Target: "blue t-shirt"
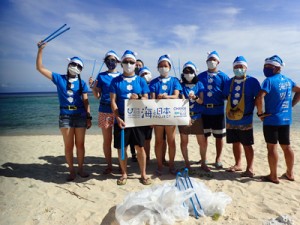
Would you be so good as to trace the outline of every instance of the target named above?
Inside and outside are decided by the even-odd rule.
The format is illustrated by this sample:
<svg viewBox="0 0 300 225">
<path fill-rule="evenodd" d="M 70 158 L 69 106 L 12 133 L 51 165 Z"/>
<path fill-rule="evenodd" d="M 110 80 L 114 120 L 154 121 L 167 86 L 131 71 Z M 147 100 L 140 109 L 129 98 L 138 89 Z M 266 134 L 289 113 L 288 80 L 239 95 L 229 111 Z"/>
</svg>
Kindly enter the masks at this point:
<svg viewBox="0 0 300 225">
<path fill-rule="evenodd" d="M 292 80 L 281 74 L 275 74 L 274 76 L 268 77 L 263 81 L 262 86 L 263 91 L 267 92 L 264 98 L 265 106 L 265 113 L 271 115 L 264 118 L 263 123 L 265 125 L 272 125 L 276 126 L 283 125 L 290 125 L 292 122 L 292 89 L 296 85 Z"/>
<path fill-rule="evenodd" d="M 68 78 L 68 76 L 59 74 L 53 72 L 52 75 L 52 82 L 56 85 L 59 99 L 60 107 L 76 106 L 77 108 L 76 110 L 72 109 L 72 110 L 61 108 L 60 110 L 60 114 L 65 115 L 85 113 L 86 111 L 84 107 L 83 101 L 82 98 L 82 93 L 88 93 L 88 89 L 86 84 L 82 79 L 81 82 L 82 88 L 82 92 L 81 94 L 80 91 L 79 84 L 79 80 L 76 76 L 76 78 Z"/>
<path fill-rule="evenodd" d="M 173 95 L 175 90 L 177 90 L 180 92 L 182 89 L 181 85 L 179 81 L 176 77 L 172 77 L 170 76 L 166 78 L 157 77 L 150 82 L 149 88 L 151 93 L 155 93 L 157 95 L 162 94 Z"/>
<path fill-rule="evenodd" d="M 203 84 L 204 88 L 204 93 L 203 106 L 202 104 L 203 110 L 203 114 L 208 115 L 217 115 L 224 114 L 224 103 L 225 97 L 223 93 L 224 84 L 230 79 L 226 74 L 221 71 L 219 71 L 215 73 L 211 73 L 207 71 L 204 71 L 198 75 L 198 80 Z M 209 108 L 208 109 L 207 104 L 213 104 L 214 106 L 213 108 Z"/>
<path fill-rule="evenodd" d="M 244 115 L 242 119 L 240 120 L 231 120 L 228 118 L 226 118 L 226 122 L 229 124 L 234 125 L 248 125 L 253 123 L 253 112 L 255 105 L 255 99 L 257 96 L 261 88 L 260 85 L 259 81 L 255 78 L 248 75 L 247 74 L 245 82 L 244 99 L 245 104 Z M 239 101 L 241 100 L 244 82 L 244 79 L 235 79 L 232 90 L 231 95 L 231 103 L 232 107 L 236 106 Z M 230 88 L 232 81 L 234 78 L 229 79 L 225 84 L 223 93 L 228 99 L 228 97 L 230 93 Z"/>
<path fill-rule="evenodd" d="M 201 112 L 202 108 L 200 104 L 199 104 L 194 100 L 189 99 L 190 98 L 189 97 L 189 95 L 192 91 L 194 94 L 194 95 L 199 96 L 201 92 L 205 91 L 204 90 L 204 87 L 202 83 L 200 82 L 195 83 L 197 84 L 185 84 L 183 83 L 181 84 L 182 88 L 182 92 L 181 92 L 185 97 L 185 98 L 190 100 L 189 101 L 189 106 L 190 110 L 191 118 L 195 120 L 196 119 L 201 118 Z"/>
<path fill-rule="evenodd" d="M 108 113 L 112 113 L 111 107 L 110 94 L 109 90 L 112 79 L 120 75 L 120 73 L 118 72 L 114 73 L 102 72 L 103 73 L 99 73 L 96 79 L 98 82 L 97 87 L 101 89 L 101 94 L 99 108 L 99 112 Z"/>
<path fill-rule="evenodd" d="M 124 118 L 124 100 L 129 99 L 130 99 L 131 94 L 135 93 L 136 94 L 144 94 L 149 93 L 149 89 L 146 80 L 136 75 L 129 77 L 127 77 L 122 74 L 118 76 L 112 80 L 110 87 L 110 93 L 112 93 L 116 94 L 116 103 L 118 107 L 119 115 L 120 113 L 121 118 Z"/>
</svg>

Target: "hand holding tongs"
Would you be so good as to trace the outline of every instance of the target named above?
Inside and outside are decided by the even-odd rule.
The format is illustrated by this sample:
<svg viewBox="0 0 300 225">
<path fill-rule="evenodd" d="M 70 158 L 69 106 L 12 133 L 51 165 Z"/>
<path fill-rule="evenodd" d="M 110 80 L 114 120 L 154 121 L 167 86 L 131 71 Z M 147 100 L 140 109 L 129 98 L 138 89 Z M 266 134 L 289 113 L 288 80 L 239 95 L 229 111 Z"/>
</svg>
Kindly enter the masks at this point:
<svg viewBox="0 0 300 225">
<path fill-rule="evenodd" d="M 68 24 L 65 24 L 58 29 L 52 33 L 44 39 L 38 43 L 38 48 L 39 48 L 43 45 L 49 42 L 65 32 L 70 29 L 70 27 L 66 28 L 67 29 L 61 30 Z"/>
</svg>

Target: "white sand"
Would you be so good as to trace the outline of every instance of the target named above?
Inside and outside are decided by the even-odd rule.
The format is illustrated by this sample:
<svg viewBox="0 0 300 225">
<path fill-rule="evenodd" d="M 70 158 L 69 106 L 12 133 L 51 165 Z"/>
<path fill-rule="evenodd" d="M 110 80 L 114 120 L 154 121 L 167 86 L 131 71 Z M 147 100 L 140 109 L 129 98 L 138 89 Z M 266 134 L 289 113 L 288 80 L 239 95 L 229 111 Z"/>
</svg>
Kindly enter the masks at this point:
<svg viewBox="0 0 300 225">
<path fill-rule="evenodd" d="M 116 181 L 119 176 L 117 167 L 116 150 L 113 151 L 115 170 L 113 175 L 103 176 L 101 172 L 105 167 L 105 162 L 102 150 L 102 135 L 86 135 L 86 171 L 92 175 L 87 179 L 77 177 L 75 182 L 66 183 L 65 179 L 67 170 L 64 157 L 62 136 L 22 136 L 0 137 L 0 146 L 1 150 L 0 165 L 0 224 L 61 224 L 65 225 L 72 224 L 118 224 L 115 218 L 116 205 L 121 203 L 125 195 L 130 192 L 135 192 L 147 187 L 138 182 L 139 173 L 138 164 L 129 162 L 130 178 L 125 186 L 117 186 Z M 229 195 L 233 200 L 231 204 L 227 206 L 225 213 L 218 221 L 213 221 L 211 217 L 197 219 L 190 217 L 188 221 L 179 224 L 261 224 L 265 221 L 283 214 L 291 217 L 295 224 L 300 224 L 300 168 L 299 161 L 300 132 L 292 130 L 291 138 L 292 142 L 292 147 L 295 152 L 295 175 L 296 181 L 292 182 L 282 179 L 279 185 L 259 181 L 258 176 L 267 175 L 269 171 L 266 146 L 261 131 L 255 131 L 255 179 L 243 178 L 237 173 L 229 173 L 222 170 L 212 170 L 213 178 L 209 177 L 200 171 L 195 176 L 205 183 L 213 191 L 222 191 Z M 225 144 L 223 152 L 223 164 L 226 168 L 234 164 L 231 145 Z M 190 161 L 195 162 L 200 158 L 195 137 L 191 137 L 189 148 Z M 213 164 L 215 155 L 214 138 L 209 138 L 208 162 Z M 156 178 L 152 179 L 154 184 L 175 180 L 175 178 L 167 173 L 169 169 L 165 168 L 165 173 L 160 179 Z M 282 152 L 279 148 L 280 158 L 279 156 L 278 175 L 284 174 L 286 168 Z M 178 134 L 177 142 L 176 167 L 183 167 Z M 157 166 L 154 158 L 153 139 L 152 142 L 152 159 L 147 170 L 151 175 Z M 245 169 L 245 159 L 243 153 L 243 165 Z"/>
</svg>

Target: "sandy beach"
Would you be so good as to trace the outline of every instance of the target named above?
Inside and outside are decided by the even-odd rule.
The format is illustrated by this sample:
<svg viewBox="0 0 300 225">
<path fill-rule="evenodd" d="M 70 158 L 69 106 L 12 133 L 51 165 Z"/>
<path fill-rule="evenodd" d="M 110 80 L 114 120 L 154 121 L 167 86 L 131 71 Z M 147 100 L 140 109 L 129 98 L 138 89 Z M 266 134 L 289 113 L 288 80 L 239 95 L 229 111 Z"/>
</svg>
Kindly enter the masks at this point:
<svg viewBox="0 0 300 225">
<path fill-rule="evenodd" d="M 115 218 L 116 206 L 121 203 L 126 195 L 130 192 L 136 192 L 149 187 L 142 185 L 139 181 L 139 171 L 137 163 L 132 163 L 129 158 L 129 178 L 125 186 L 117 186 L 116 181 L 119 176 L 117 164 L 117 151 L 113 151 L 115 171 L 110 175 L 102 175 L 101 173 L 105 167 L 105 162 L 102 150 L 102 135 L 86 135 L 86 171 L 90 173 L 90 177 L 86 179 L 77 177 L 75 182 L 65 183 L 67 171 L 63 149 L 63 141 L 61 136 L 0 136 L 1 153 L 0 164 L 0 224 L 24 224 L 28 225 L 39 224 L 61 224 L 65 225 L 84 224 L 99 224 L 103 225 L 112 224 L 118 224 Z M 269 171 L 266 147 L 261 130 L 255 130 L 255 161 L 254 166 L 256 175 L 254 179 L 242 178 L 239 173 L 231 173 L 220 170 L 212 169 L 211 175 L 199 170 L 192 176 L 203 182 L 214 192 L 222 191 L 232 198 L 232 203 L 227 206 L 225 214 L 215 221 L 210 217 L 203 217 L 196 219 L 190 216 L 188 221 L 175 224 L 250 224 L 262 224 L 269 219 L 276 218 L 280 215 L 287 215 L 292 218 L 295 224 L 300 224 L 300 162 L 299 157 L 300 131 L 292 130 L 291 135 L 292 147 L 295 152 L 295 182 L 291 182 L 281 178 L 279 185 L 259 181 L 259 176 L 267 175 Z M 200 158 L 197 143 L 195 137 L 190 137 L 189 152 L 190 160 L 194 163 L 193 167 L 200 167 L 196 163 Z M 223 164 L 226 169 L 234 163 L 231 145 L 225 144 L 223 152 Z M 158 185 L 167 182 L 175 182 L 175 177 L 167 173 L 169 168 L 165 168 L 164 175 L 160 178 L 153 177 L 153 185 Z M 154 155 L 154 138 L 151 143 L 151 160 L 147 168 L 148 174 L 153 174 L 156 167 L 156 163 Z M 215 155 L 214 139 L 209 138 L 208 158 L 209 164 L 213 164 Z M 179 134 L 176 136 L 177 143 L 176 167 L 181 168 L 183 164 L 179 140 Z M 282 152 L 279 148 L 279 156 L 278 175 L 284 174 L 286 168 Z M 243 153 L 243 165 L 245 169 L 245 158 Z"/>
</svg>

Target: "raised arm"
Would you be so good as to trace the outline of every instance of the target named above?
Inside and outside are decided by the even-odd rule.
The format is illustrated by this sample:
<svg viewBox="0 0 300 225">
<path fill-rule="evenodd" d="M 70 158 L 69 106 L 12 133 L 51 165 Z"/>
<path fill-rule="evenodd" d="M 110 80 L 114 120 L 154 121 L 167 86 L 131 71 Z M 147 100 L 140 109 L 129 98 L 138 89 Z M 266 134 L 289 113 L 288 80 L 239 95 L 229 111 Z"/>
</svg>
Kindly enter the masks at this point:
<svg viewBox="0 0 300 225">
<path fill-rule="evenodd" d="M 44 47 L 45 49 L 46 44 L 42 44 L 44 45 L 41 45 L 38 49 L 36 61 L 36 69 L 43 75 L 47 78 L 51 80 L 52 80 L 52 72 L 45 68 L 42 63 L 42 54 Z M 38 47 L 39 45 L 41 43 L 38 43 Z"/>
</svg>

